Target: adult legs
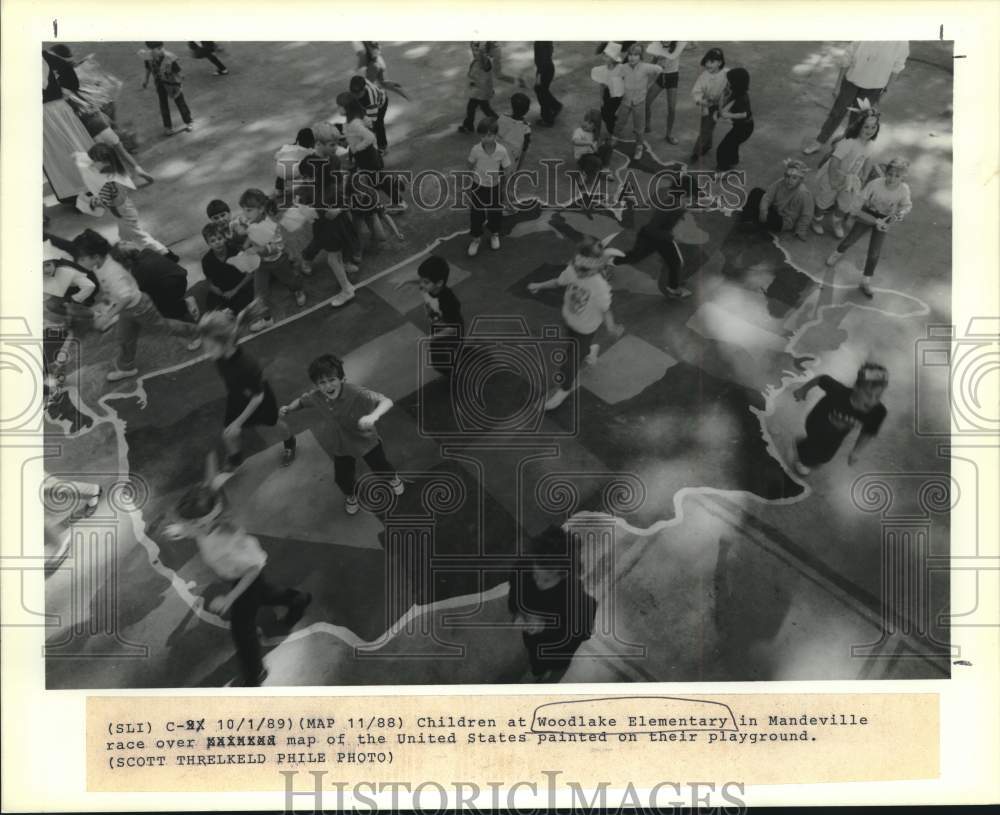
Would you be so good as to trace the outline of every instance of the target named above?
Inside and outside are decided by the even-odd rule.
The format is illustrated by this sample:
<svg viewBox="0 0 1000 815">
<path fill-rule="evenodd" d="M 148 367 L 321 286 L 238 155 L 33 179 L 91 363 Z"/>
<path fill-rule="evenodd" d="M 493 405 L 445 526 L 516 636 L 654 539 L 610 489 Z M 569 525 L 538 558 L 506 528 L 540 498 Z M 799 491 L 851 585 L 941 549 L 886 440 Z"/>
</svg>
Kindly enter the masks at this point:
<svg viewBox="0 0 1000 815">
<path fill-rule="evenodd" d="M 841 83 L 840 90 L 817 136 L 817 141 L 821 144 L 825 144 L 835 131 L 842 121 L 849 107 L 855 104 L 860 92 L 859 88 L 845 78 Z"/>
</svg>

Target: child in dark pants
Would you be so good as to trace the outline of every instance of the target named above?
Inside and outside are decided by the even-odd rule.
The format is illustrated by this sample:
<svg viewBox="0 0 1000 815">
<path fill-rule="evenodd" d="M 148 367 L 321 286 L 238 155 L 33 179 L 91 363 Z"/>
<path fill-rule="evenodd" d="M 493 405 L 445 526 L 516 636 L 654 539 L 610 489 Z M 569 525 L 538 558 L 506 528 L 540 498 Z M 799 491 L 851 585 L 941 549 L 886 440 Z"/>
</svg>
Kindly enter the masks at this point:
<svg viewBox="0 0 1000 815">
<path fill-rule="evenodd" d="M 728 86 L 727 100 L 718 112 L 718 118 L 729 119 L 733 126 L 719 143 L 716 154 L 718 171 L 723 172 L 735 167 L 740 163 L 739 146 L 750 138 L 754 129 L 754 122 L 748 93 L 750 81 L 749 73 L 744 68 L 733 68 L 727 74 Z"/>
<path fill-rule="evenodd" d="M 245 429 L 252 427 L 274 428 L 283 440 L 281 466 L 287 466 L 294 460 L 296 449 L 296 438 L 280 416 L 274 392 L 264 377 L 259 364 L 236 344 L 239 323 L 230 312 L 212 311 L 201 317 L 198 328 L 207 356 L 214 361 L 226 387 L 226 406 L 222 439 L 227 455 L 227 468 L 234 469 L 243 462 L 242 438 Z"/>
<path fill-rule="evenodd" d="M 216 75 L 223 76 L 229 73 L 226 67 L 216 55 L 220 49 L 214 41 L 189 41 L 188 46 L 194 59 L 207 59 L 216 69 Z"/>
<path fill-rule="evenodd" d="M 598 601 L 585 590 L 578 553 L 575 547 L 567 550 L 567 536 L 560 527 L 552 526 L 532 541 L 532 554 L 528 567 L 513 571 L 509 578 L 508 608 L 515 621 L 522 629 L 522 637 L 528 656 L 532 675 L 538 681 L 557 681 L 569 666 L 580 645 L 592 636 Z"/>
<path fill-rule="evenodd" d="M 163 42 L 148 40 L 145 44 L 148 50 L 140 51 L 139 55 L 143 57 L 146 72 L 142 87 L 146 88 L 152 75 L 158 98 L 161 116 L 166 133 L 170 135 L 176 132 L 173 128 L 170 110 L 170 100 L 173 100 L 184 123 L 183 131 L 191 131 L 193 124 L 193 119 L 182 91 L 181 69 L 176 56 L 163 48 Z"/>
<path fill-rule="evenodd" d="M 229 614 L 231 631 L 245 686 L 259 687 L 268 675 L 263 663 L 257 631 L 256 615 L 262 606 L 284 606 L 288 610 L 279 623 L 290 630 L 300 621 L 312 598 L 309 593 L 290 588 L 277 586 L 270 581 L 266 568 L 267 556 L 256 537 L 250 535 L 229 517 L 217 478 L 214 483 L 197 485 L 189 490 L 179 502 L 176 513 L 181 520 L 166 527 L 165 534 L 172 539 L 194 537 L 203 561 L 220 579 L 230 584 L 228 591 L 211 599 L 208 610 L 220 615 Z"/>
<path fill-rule="evenodd" d="M 691 176 L 683 176 L 667 192 L 667 200 L 670 205 L 662 208 L 656 206 L 649 221 L 637 232 L 635 244 L 622 258 L 620 262 L 634 265 L 656 250 L 664 263 L 658 278 L 659 289 L 667 298 L 682 299 L 691 296 L 691 291 L 681 285 L 680 273 L 683 267 L 683 258 L 673 236 L 674 227 L 685 216 L 685 205 L 695 196 L 696 188 Z"/>
<path fill-rule="evenodd" d="M 390 487 L 396 495 L 402 495 L 404 487 L 393 466 L 387 459 L 376 426 L 377 421 L 393 406 L 392 400 L 381 394 L 345 381 L 343 362 L 331 353 L 315 358 L 309 365 L 308 376 L 317 387 L 279 409 L 280 416 L 308 407 L 316 408 L 326 412 L 329 419 L 330 439 L 333 449 L 335 481 L 345 496 L 345 510 L 350 516 L 358 513 L 359 505 L 356 492 L 356 458 L 363 458 L 373 473 L 388 477 Z"/>
<path fill-rule="evenodd" d="M 481 120 L 476 129 L 481 138 L 480 143 L 473 146 L 468 157 L 468 166 L 475 172 L 476 182 L 469 195 L 470 230 L 471 240 L 467 252 L 470 257 L 475 256 L 479 250 L 484 224 L 490 231 L 490 247 L 494 250 L 500 249 L 500 231 L 503 212 L 503 175 L 513 164 L 507 149 L 497 139 L 499 128 L 497 118 Z"/>
<path fill-rule="evenodd" d="M 806 436 L 797 441 L 794 467 L 800 476 L 807 476 L 813 467 L 829 462 L 835 456 L 844 440 L 854 427 L 860 426 L 861 430 L 848 458 L 848 465 L 855 465 L 858 456 L 877 433 L 887 414 L 881 398 L 888 384 L 888 372 L 883 366 L 867 362 L 859 369 L 853 389 L 826 375 L 818 376 L 796 389 L 793 394 L 797 401 L 803 401 L 813 387 L 818 386 L 826 393 L 809 413 L 805 421 Z"/>
<path fill-rule="evenodd" d="M 494 95 L 494 73 L 493 62 L 489 56 L 487 50 L 481 42 L 470 42 L 472 58 L 468 71 L 469 95 L 465 117 L 458 129 L 463 133 L 472 133 L 475 126 L 475 116 L 477 108 L 482 110 L 486 117 L 490 119 L 496 119 L 497 115 L 490 105 L 490 101 Z"/>
<path fill-rule="evenodd" d="M 450 270 L 448 262 L 440 256 L 433 255 L 422 261 L 417 270 L 419 284 L 430 326 L 430 332 L 433 339 L 430 344 L 430 354 L 433 367 L 444 376 L 450 376 L 454 368 L 454 362 L 461 344 L 464 333 L 464 320 L 462 316 L 460 303 L 452 290 L 447 286 Z M 441 364 L 436 364 L 434 360 L 441 360 Z"/>
</svg>

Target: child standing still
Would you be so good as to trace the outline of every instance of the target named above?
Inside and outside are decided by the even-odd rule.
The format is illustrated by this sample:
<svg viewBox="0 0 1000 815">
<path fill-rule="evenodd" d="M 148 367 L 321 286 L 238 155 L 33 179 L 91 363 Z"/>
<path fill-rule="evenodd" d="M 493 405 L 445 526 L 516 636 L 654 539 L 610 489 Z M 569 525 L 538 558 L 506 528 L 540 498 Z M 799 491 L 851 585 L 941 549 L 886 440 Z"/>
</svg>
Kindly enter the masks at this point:
<svg viewBox="0 0 1000 815">
<path fill-rule="evenodd" d="M 203 272 L 209 288 L 206 298 L 207 310 L 229 310 L 238 315 L 251 304 L 254 296 L 252 270 L 240 268 L 240 263 L 228 242 L 226 229 L 221 225 L 212 221 L 203 228 L 202 235 L 209 249 L 204 255 L 201 262 Z"/>
<path fill-rule="evenodd" d="M 904 181 L 909 165 L 907 160 L 896 156 L 887 164 L 885 176 L 868 182 L 862 192 L 860 205 L 854 214 L 855 221 L 849 232 L 827 259 L 826 264 L 833 267 L 848 249 L 869 231 L 870 237 L 860 289 L 869 298 L 873 297 L 870 282 L 876 268 L 885 239 L 892 225 L 899 223 L 913 210 L 909 187 Z"/>
<path fill-rule="evenodd" d="M 489 104 L 494 95 L 494 73 L 493 62 L 482 42 L 470 42 L 472 58 L 468 71 L 469 99 L 467 105 L 465 118 L 458 129 L 462 133 L 470 133 L 474 131 L 476 110 L 480 109 L 490 119 L 496 119 L 497 115 Z"/>
<path fill-rule="evenodd" d="M 754 124 L 748 91 L 750 82 L 749 72 L 742 68 L 732 68 L 727 73 L 728 88 L 725 101 L 716 116 L 731 121 L 732 127 L 719 143 L 716 156 L 718 172 L 725 172 L 739 165 L 739 146 L 750 138 L 754 129 Z"/>
<path fill-rule="evenodd" d="M 643 156 L 643 139 L 645 130 L 646 104 L 647 94 L 656 77 L 664 71 L 659 65 L 642 61 L 643 49 L 642 44 L 634 43 L 628 49 L 626 62 L 617 67 L 616 71 L 623 81 L 624 91 L 616 116 L 615 134 L 618 139 L 635 141 L 633 158 L 637 160 Z"/>
<path fill-rule="evenodd" d="M 467 251 L 468 256 L 474 256 L 479 252 L 484 223 L 490 232 L 490 248 L 496 250 L 500 248 L 500 232 L 503 207 L 502 199 L 504 174 L 511 166 L 512 162 L 506 148 L 497 142 L 498 126 L 496 119 L 481 120 L 476 129 L 482 140 L 471 149 L 468 158 L 468 165 L 476 173 L 475 186 L 469 191 L 470 213 L 470 234 L 472 238 Z"/>
<path fill-rule="evenodd" d="M 531 138 L 531 126 L 524 120 L 531 106 L 530 98 L 525 94 L 518 92 L 511 95 L 511 114 L 501 114 L 498 118 L 498 138 L 501 144 L 506 147 L 511 158 L 515 165 L 515 171 L 520 170 L 525 155 L 529 147 Z"/>
<path fill-rule="evenodd" d="M 182 130 L 190 132 L 193 126 L 193 118 L 182 91 L 181 68 L 176 56 L 163 48 L 163 41 L 146 41 L 146 50 L 138 52 L 144 61 L 146 71 L 142 87 L 146 88 L 152 76 L 158 99 L 163 126 L 167 135 L 172 135 L 178 131 L 173 128 L 170 109 L 170 99 L 175 104 L 184 124 Z"/>
<path fill-rule="evenodd" d="M 603 245 L 599 241 L 587 240 L 579 248 L 574 258 L 557 278 L 527 285 L 529 292 L 534 294 L 547 289 L 563 287 L 565 291 L 562 308 L 562 314 L 568 338 L 573 342 L 575 353 L 568 353 L 562 366 L 560 383 L 545 402 L 545 410 L 554 410 L 562 404 L 574 388 L 578 369 L 591 354 L 593 341 L 602 323 L 615 338 L 624 335 L 624 327 L 616 323 L 611 311 L 612 295 L 610 284 L 601 272 L 605 265 L 605 254 Z"/>
<path fill-rule="evenodd" d="M 859 369 L 853 389 L 826 375 L 817 376 L 795 390 L 793 394 L 796 401 L 803 401 L 813 387 L 818 386 L 824 391 L 824 396 L 811 410 L 805 421 L 806 436 L 797 441 L 794 468 L 799 475 L 807 476 L 813 467 L 829 462 L 835 455 L 851 430 L 860 425 L 861 430 L 848 459 L 848 464 L 854 466 L 859 455 L 875 436 L 887 415 L 887 410 L 880 400 L 888 384 L 888 372 L 883 366 L 867 362 Z"/>
<path fill-rule="evenodd" d="M 260 686 L 268 675 L 263 663 L 256 621 L 257 613 L 262 606 L 284 606 L 288 611 L 278 622 L 289 630 L 300 621 L 312 598 L 308 592 L 274 585 L 267 574 L 267 556 L 258 539 L 249 534 L 232 519 L 219 484 L 220 478 L 206 478 L 207 483 L 197 485 L 186 492 L 175 510 L 179 520 L 167 526 L 163 532 L 171 539 L 194 537 L 203 561 L 217 577 L 229 584 L 229 590 L 212 598 L 208 606 L 209 610 L 220 615 L 230 614 L 230 628 L 241 670 L 244 685 L 248 687 Z"/>
<path fill-rule="evenodd" d="M 222 438 L 227 456 L 227 467 L 235 470 L 244 460 L 242 440 L 246 428 L 259 427 L 273 428 L 283 441 L 281 466 L 287 466 L 295 459 L 296 439 L 286 423 L 280 418 L 274 392 L 263 376 L 260 365 L 237 344 L 239 323 L 230 312 L 212 311 L 203 316 L 197 326 L 207 356 L 214 361 L 226 390 L 226 405 Z"/>
<path fill-rule="evenodd" d="M 710 48 L 701 60 L 702 72 L 697 79 L 692 90 L 692 98 L 701 111 L 699 133 L 692 151 L 691 162 L 698 162 L 712 147 L 717 113 L 727 86 L 727 78 L 724 71 L 725 59 L 721 48 Z"/>
<path fill-rule="evenodd" d="M 382 394 L 347 382 L 342 361 L 331 353 L 315 358 L 309 365 L 308 376 L 316 387 L 280 409 L 281 416 L 305 408 L 315 408 L 324 411 L 329 418 L 330 442 L 333 447 L 335 482 L 345 496 L 345 512 L 350 515 L 356 514 L 360 508 L 356 494 L 356 459 L 362 457 L 374 473 L 388 478 L 390 487 L 396 495 L 402 495 L 404 487 L 393 466 L 386 458 L 382 441 L 376 426 L 379 419 L 392 408 L 393 402 Z"/>
<path fill-rule="evenodd" d="M 681 55 L 687 44 L 683 41 L 660 41 L 649 44 L 647 51 L 653 58 L 653 62 L 661 67 L 662 72 L 648 90 L 646 101 L 646 134 L 651 132 L 651 124 L 652 104 L 661 92 L 666 92 L 667 108 L 665 140 L 672 145 L 678 144 L 678 139 L 672 135 L 676 111 L 677 90 L 679 83 L 679 67 Z"/>
</svg>

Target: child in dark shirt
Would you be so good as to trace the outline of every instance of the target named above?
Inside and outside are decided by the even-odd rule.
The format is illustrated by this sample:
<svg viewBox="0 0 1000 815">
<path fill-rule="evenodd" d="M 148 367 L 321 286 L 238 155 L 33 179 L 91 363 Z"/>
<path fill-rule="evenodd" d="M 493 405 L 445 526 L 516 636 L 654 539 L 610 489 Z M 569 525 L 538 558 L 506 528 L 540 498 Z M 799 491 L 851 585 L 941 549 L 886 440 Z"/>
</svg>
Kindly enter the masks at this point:
<svg viewBox="0 0 1000 815">
<path fill-rule="evenodd" d="M 670 205 L 666 207 L 654 207 L 652 217 L 637 233 L 635 244 L 621 259 L 621 263 L 634 265 L 655 251 L 659 253 L 663 263 L 658 279 L 659 290 L 668 298 L 681 299 L 691 296 L 691 291 L 681 285 L 680 275 L 684 264 L 683 257 L 673 237 L 673 228 L 685 216 L 685 205 L 694 198 L 696 191 L 694 180 L 689 176 L 682 176 L 666 192 L 665 198 Z"/>
<path fill-rule="evenodd" d="M 246 256 L 242 256 L 238 259 L 227 238 L 227 228 L 218 223 L 212 222 L 203 227 L 202 234 L 210 250 L 202 257 L 201 265 L 209 290 L 205 300 L 208 310 L 218 310 L 227 309 L 238 315 L 253 302 L 254 294 L 252 268 L 239 268 L 246 261 Z"/>
<path fill-rule="evenodd" d="M 528 655 L 531 671 L 537 681 L 557 681 L 569 666 L 578 647 L 592 636 L 598 601 L 585 590 L 582 578 L 582 568 L 576 548 L 568 549 L 567 534 L 560 528 L 553 525 L 532 541 L 532 554 L 528 567 L 513 571 L 509 578 L 508 608 L 514 620 L 522 629 L 522 637 Z"/>
<path fill-rule="evenodd" d="M 450 272 L 449 264 L 442 256 L 430 255 L 417 268 L 419 286 L 430 326 L 429 359 L 435 370 L 447 377 L 451 375 L 464 332 L 465 326 L 460 303 L 453 291 L 447 284 Z"/>
<path fill-rule="evenodd" d="M 848 457 L 848 464 L 854 466 L 859 455 L 877 433 L 887 414 L 881 398 L 888 384 L 888 372 L 883 366 L 867 362 L 859 369 L 854 387 L 850 388 L 826 375 L 817 376 L 795 390 L 793 394 L 797 401 L 803 401 L 814 386 L 818 386 L 826 393 L 808 414 L 805 422 L 806 436 L 797 441 L 794 468 L 802 476 L 808 475 L 812 467 L 829 462 L 836 454 L 844 440 L 854 427 L 860 426 L 861 430 Z"/>
<path fill-rule="evenodd" d="M 391 399 L 377 392 L 346 382 L 343 362 L 331 353 L 315 358 L 309 365 L 308 376 L 316 387 L 280 409 L 280 415 L 310 407 L 321 410 L 328 418 L 327 446 L 332 449 L 336 483 L 345 496 L 345 512 L 350 515 L 356 514 L 360 507 L 356 494 L 356 464 L 358 458 L 363 458 L 373 473 L 386 477 L 394 494 L 402 495 L 404 487 L 393 466 L 386 457 L 376 423 L 394 405 Z"/>
<path fill-rule="evenodd" d="M 470 47 L 472 58 L 468 71 L 469 95 L 465 118 L 457 130 L 462 133 L 473 133 L 475 129 L 475 116 L 477 108 L 481 109 L 487 118 L 496 119 L 497 115 L 490 105 L 490 101 L 494 95 L 494 67 L 493 63 L 483 42 L 470 42 Z"/>
<path fill-rule="evenodd" d="M 273 427 L 283 440 L 282 466 L 287 466 L 295 459 L 296 439 L 285 421 L 280 418 L 274 392 L 264 378 L 260 365 L 236 344 L 239 323 L 229 312 L 211 311 L 201 318 L 198 328 L 207 356 L 215 361 L 217 369 L 225 384 L 227 396 L 222 438 L 227 454 L 227 463 L 230 469 L 238 467 L 243 461 L 242 441 L 243 431 L 249 427 Z"/>
<path fill-rule="evenodd" d="M 742 68 L 734 68 L 727 72 L 728 89 L 726 98 L 716 117 L 731 120 L 732 127 L 720 142 L 717 148 L 717 171 L 724 172 L 739 165 L 739 146 L 750 138 L 754 129 L 754 124 L 748 91 L 750 82 L 749 72 Z"/>
<path fill-rule="evenodd" d="M 498 139 L 506 147 L 511 158 L 515 165 L 514 170 L 520 169 L 530 144 L 531 136 L 531 127 L 525 120 L 531 104 L 529 97 L 521 92 L 511 95 L 511 114 L 503 114 L 498 117 Z"/>
</svg>

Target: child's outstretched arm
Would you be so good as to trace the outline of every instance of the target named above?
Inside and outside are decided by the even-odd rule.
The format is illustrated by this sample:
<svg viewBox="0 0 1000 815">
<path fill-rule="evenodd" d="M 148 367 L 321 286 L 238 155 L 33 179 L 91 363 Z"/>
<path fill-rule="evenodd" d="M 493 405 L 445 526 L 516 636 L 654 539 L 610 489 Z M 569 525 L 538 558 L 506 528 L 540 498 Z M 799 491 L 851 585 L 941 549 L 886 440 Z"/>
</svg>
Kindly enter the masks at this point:
<svg viewBox="0 0 1000 815">
<path fill-rule="evenodd" d="M 359 427 L 364 430 L 368 430 L 374 427 L 375 423 L 393 407 L 393 401 L 384 395 L 379 394 L 377 403 L 374 409 L 368 414 L 360 418 L 358 422 Z"/>
<path fill-rule="evenodd" d="M 553 289 L 561 287 L 558 278 L 553 278 L 545 281 L 533 283 L 529 283 L 527 287 L 529 292 L 533 294 L 543 290 Z"/>
<path fill-rule="evenodd" d="M 310 406 L 311 403 L 302 396 L 300 396 L 283 406 L 279 407 L 279 415 L 284 416 L 291 412 L 299 411 Z"/>
</svg>

